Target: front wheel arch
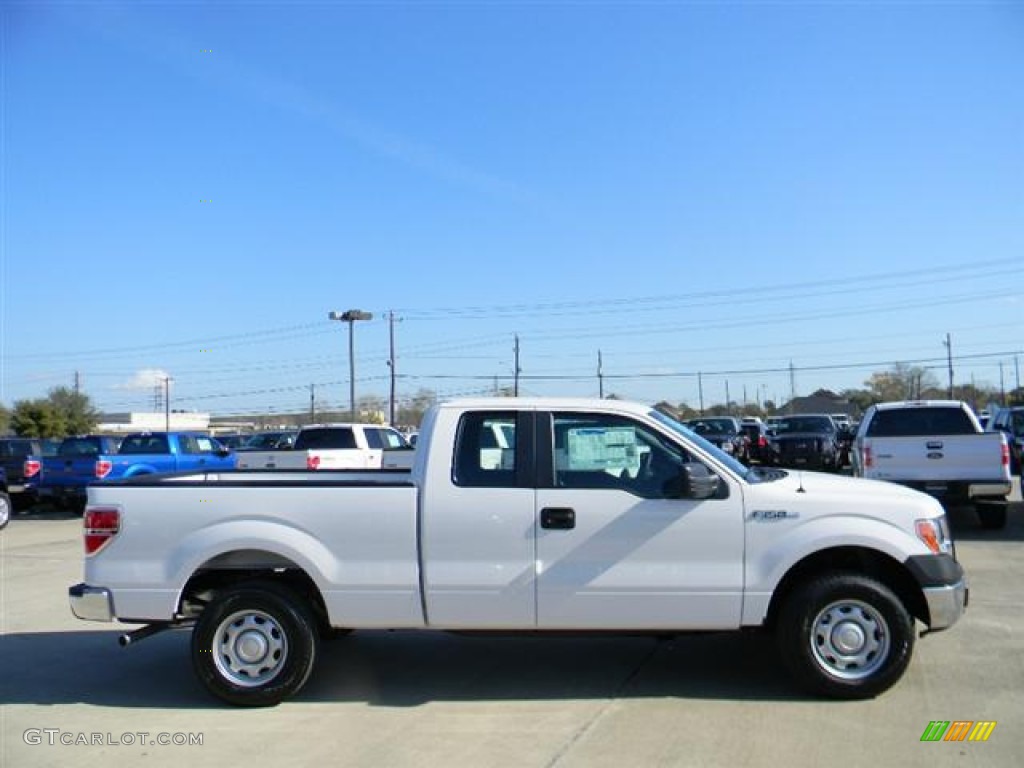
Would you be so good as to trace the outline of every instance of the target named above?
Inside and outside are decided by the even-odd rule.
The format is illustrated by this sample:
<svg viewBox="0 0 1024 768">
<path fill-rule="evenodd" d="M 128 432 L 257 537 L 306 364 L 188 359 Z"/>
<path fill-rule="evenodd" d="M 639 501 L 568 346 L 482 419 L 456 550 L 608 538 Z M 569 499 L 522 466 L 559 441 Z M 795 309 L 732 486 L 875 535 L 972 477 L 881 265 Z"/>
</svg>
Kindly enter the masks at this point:
<svg viewBox="0 0 1024 768">
<path fill-rule="evenodd" d="M 839 571 L 861 574 L 882 583 L 895 593 L 913 617 L 925 624 L 930 624 L 930 616 L 926 600 L 919 584 L 904 565 L 887 554 L 869 548 L 848 546 L 830 548 L 813 553 L 792 565 L 775 587 L 764 622 L 767 629 L 774 630 L 778 623 L 780 609 L 792 593 L 803 584 L 829 573 Z"/>
</svg>

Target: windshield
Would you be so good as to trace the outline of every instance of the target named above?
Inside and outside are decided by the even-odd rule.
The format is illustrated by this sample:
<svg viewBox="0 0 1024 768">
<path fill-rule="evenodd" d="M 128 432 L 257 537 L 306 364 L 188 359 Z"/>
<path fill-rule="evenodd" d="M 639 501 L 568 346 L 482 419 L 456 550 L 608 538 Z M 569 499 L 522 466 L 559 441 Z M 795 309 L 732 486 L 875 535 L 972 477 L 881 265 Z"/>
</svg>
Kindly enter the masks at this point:
<svg viewBox="0 0 1024 768">
<path fill-rule="evenodd" d="M 677 421 L 657 410 L 653 410 L 648 413 L 660 423 L 685 438 L 699 447 L 733 472 L 751 483 L 763 482 L 763 478 L 757 473 L 748 468 L 704 438 L 697 434 L 689 427 Z"/>
<path fill-rule="evenodd" d="M 790 417 L 782 420 L 775 426 L 776 434 L 791 433 L 802 433 L 823 432 L 830 433 L 835 431 L 835 426 L 831 419 L 825 416 L 804 416 L 802 417 Z"/>
<path fill-rule="evenodd" d="M 687 426 L 693 431 L 699 434 L 737 434 L 736 422 L 728 418 L 708 418 L 706 419 L 695 419 L 689 420 L 682 426 Z"/>
</svg>

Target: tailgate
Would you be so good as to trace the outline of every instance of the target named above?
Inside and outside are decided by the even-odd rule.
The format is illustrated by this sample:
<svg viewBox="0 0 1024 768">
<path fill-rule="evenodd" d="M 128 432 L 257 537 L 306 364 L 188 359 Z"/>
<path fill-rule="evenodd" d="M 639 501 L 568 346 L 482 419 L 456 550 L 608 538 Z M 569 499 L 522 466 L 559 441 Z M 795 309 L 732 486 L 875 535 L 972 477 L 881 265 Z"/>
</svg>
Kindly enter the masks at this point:
<svg viewBox="0 0 1024 768">
<path fill-rule="evenodd" d="M 1008 479 L 1007 468 L 1003 460 L 1003 441 L 1001 435 L 993 433 L 971 435 L 867 438 L 864 444 L 871 457 L 871 465 L 865 469 L 865 477 L 902 482 L 934 482 L 938 491 L 941 483 L 959 481 L 998 481 Z"/>
<path fill-rule="evenodd" d="M 307 469 L 307 451 L 283 450 L 281 451 L 244 451 L 236 453 L 238 469 Z"/>
<path fill-rule="evenodd" d="M 88 457 L 72 457 L 64 458 L 58 457 L 43 459 L 41 485 L 53 487 L 81 487 L 95 480 L 95 468 L 96 456 Z"/>
</svg>

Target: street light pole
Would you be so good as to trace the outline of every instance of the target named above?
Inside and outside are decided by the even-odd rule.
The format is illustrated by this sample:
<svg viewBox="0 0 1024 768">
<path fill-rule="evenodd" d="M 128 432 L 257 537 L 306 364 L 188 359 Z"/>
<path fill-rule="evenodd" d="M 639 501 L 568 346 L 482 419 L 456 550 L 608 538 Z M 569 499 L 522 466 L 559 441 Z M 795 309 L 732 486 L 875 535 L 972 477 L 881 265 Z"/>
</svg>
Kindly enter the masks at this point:
<svg viewBox="0 0 1024 768">
<path fill-rule="evenodd" d="M 363 320 L 368 321 L 373 319 L 372 313 L 356 310 L 349 310 L 342 312 L 332 311 L 328 314 L 329 319 L 349 323 L 349 356 L 350 378 L 350 421 L 356 421 L 355 371 L 354 344 L 354 322 Z"/>
</svg>

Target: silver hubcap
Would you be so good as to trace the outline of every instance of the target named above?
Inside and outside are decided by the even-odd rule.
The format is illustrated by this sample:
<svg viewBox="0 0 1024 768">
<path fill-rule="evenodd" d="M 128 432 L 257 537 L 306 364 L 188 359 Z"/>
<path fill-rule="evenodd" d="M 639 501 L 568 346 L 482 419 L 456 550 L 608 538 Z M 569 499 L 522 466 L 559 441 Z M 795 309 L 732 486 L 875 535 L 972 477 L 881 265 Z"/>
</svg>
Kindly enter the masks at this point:
<svg viewBox="0 0 1024 768">
<path fill-rule="evenodd" d="M 812 652 L 819 665 L 832 676 L 847 680 L 858 680 L 868 677 L 879 669 L 888 657 L 891 640 L 887 624 L 881 614 L 869 604 L 854 600 L 844 600 L 829 604 L 814 618 L 810 640 Z"/>
<path fill-rule="evenodd" d="M 249 610 L 236 612 L 222 621 L 215 632 L 212 650 L 218 671 L 233 684 L 245 687 L 255 687 L 269 682 L 280 672 L 287 658 L 288 646 L 286 637 L 277 621 L 267 613 Z"/>
<path fill-rule="evenodd" d="M 0 496 L 0 528 L 9 521 L 10 515 L 10 505 L 6 498 Z"/>
</svg>

